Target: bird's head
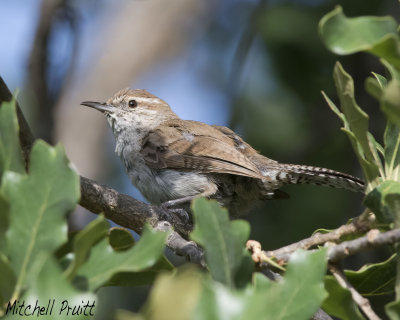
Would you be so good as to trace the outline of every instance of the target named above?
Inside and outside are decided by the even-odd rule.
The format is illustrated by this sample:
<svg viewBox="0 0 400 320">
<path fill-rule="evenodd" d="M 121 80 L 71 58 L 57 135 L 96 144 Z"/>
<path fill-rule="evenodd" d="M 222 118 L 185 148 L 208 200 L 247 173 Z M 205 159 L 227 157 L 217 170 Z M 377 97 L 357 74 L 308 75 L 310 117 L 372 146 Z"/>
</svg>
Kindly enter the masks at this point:
<svg viewBox="0 0 400 320">
<path fill-rule="evenodd" d="M 133 90 L 127 88 L 119 91 L 105 102 L 83 101 L 81 105 L 87 106 L 95 109 L 103 113 L 107 118 L 114 131 L 119 128 L 126 126 L 136 127 L 153 128 L 163 121 L 166 120 L 177 117 L 166 102 L 144 90 L 140 89 Z"/>
</svg>

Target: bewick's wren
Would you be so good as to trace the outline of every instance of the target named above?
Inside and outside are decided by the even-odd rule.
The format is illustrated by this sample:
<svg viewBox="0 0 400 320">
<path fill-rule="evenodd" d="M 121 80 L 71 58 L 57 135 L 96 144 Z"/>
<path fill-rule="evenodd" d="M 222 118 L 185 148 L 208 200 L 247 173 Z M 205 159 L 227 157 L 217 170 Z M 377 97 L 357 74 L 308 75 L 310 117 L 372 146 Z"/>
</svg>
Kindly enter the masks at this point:
<svg viewBox="0 0 400 320">
<path fill-rule="evenodd" d="M 364 181 L 349 175 L 328 169 L 301 165 L 282 164 L 261 155 L 231 130 L 225 127 L 208 125 L 201 122 L 182 120 L 174 113 L 166 102 L 144 90 L 136 90 L 122 89 L 105 103 L 86 101 L 81 104 L 97 109 L 105 115 L 116 138 L 116 152 L 123 162 L 130 178 L 146 199 L 153 204 L 181 205 L 187 203 L 197 195 L 201 195 L 215 199 L 229 210 L 231 216 L 238 216 L 250 209 L 260 200 L 287 197 L 279 188 L 286 184 L 311 183 L 362 192 L 364 188 Z"/>
</svg>

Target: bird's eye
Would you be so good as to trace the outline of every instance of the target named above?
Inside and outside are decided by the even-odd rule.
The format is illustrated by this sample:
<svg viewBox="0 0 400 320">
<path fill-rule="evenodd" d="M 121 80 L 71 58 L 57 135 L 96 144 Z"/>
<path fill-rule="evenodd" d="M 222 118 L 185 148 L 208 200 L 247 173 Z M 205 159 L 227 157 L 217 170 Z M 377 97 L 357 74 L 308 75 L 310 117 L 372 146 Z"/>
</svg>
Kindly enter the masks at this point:
<svg viewBox="0 0 400 320">
<path fill-rule="evenodd" d="M 129 100 L 128 105 L 129 103 L 129 107 L 134 108 L 137 106 L 137 101 L 135 100 Z"/>
</svg>

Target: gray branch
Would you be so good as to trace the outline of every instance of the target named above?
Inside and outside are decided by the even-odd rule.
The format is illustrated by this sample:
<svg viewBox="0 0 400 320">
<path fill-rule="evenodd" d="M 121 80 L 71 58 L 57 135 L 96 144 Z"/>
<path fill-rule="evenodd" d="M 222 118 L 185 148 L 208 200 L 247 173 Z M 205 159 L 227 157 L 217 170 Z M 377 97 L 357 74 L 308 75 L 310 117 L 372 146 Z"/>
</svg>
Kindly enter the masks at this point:
<svg viewBox="0 0 400 320">
<path fill-rule="evenodd" d="M 345 241 L 341 243 L 329 245 L 327 254 L 327 258 L 330 263 L 335 263 L 351 255 L 370 249 L 380 247 L 386 245 L 391 245 L 400 242 L 400 228 L 398 228 L 393 230 L 381 233 L 379 230 L 375 229 L 370 230 L 366 235 L 353 240 Z M 249 240 L 247 244 L 248 249 L 252 254 L 253 261 L 259 264 L 262 269 L 266 268 L 268 269 L 272 267 L 271 261 L 274 259 L 280 263 L 284 263 L 288 262 L 291 255 L 297 248 L 303 248 L 300 246 L 293 246 L 291 251 L 278 249 L 274 251 L 265 251 L 261 250 L 261 246 L 257 241 Z"/>
<path fill-rule="evenodd" d="M 279 261 L 287 261 L 292 253 L 298 249 L 308 249 L 315 246 L 322 245 L 328 242 L 338 242 L 343 236 L 351 234 L 364 233 L 370 229 L 371 225 L 368 220 L 359 217 L 353 219 L 351 223 L 343 225 L 336 229 L 330 232 L 324 234 L 318 233 L 313 234 L 311 237 L 304 239 L 273 251 L 264 251 L 264 254 L 268 257 L 273 257 Z"/>
<path fill-rule="evenodd" d="M 80 178 L 81 194 L 80 205 L 94 213 L 104 213 L 105 217 L 124 227 L 131 229 L 140 234 L 145 224 L 148 223 L 156 229 L 166 232 L 170 232 L 167 242 L 167 246 L 178 255 L 184 256 L 190 261 L 199 264 L 204 264 L 203 257 L 203 251 L 193 242 L 188 240 L 188 235 L 192 228 L 191 224 L 184 224 L 175 215 L 156 206 L 149 205 L 124 194 L 122 194 L 113 189 L 81 176 Z M 19 134 L 21 147 L 27 166 L 29 165 L 29 155 L 35 139 L 25 118 L 17 102 L 17 114 L 20 130 Z M 12 95 L 2 78 L 0 76 L 0 103 L 4 101 L 11 101 Z"/>
</svg>

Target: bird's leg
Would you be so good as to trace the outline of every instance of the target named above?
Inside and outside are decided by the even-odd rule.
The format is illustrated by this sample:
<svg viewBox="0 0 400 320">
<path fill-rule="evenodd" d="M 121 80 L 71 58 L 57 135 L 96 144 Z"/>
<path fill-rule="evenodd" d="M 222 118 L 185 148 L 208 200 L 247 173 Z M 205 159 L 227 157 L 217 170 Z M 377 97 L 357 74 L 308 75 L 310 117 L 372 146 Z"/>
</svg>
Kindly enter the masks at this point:
<svg viewBox="0 0 400 320">
<path fill-rule="evenodd" d="M 161 205 L 162 208 L 166 209 L 179 205 L 187 203 L 189 203 L 196 197 L 202 195 L 201 193 L 200 195 L 190 196 L 180 198 L 163 202 Z"/>
<path fill-rule="evenodd" d="M 162 203 L 160 206 L 162 209 L 172 213 L 179 217 L 180 220 L 185 224 L 187 224 L 190 220 L 190 219 L 189 215 L 185 209 L 181 208 L 170 208 L 172 207 L 183 204 L 190 203 L 197 195 L 195 196 L 189 196 L 172 200 L 167 201 Z"/>
<path fill-rule="evenodd" d="M 208 188 L 208 189 L 199 194 L 184 197 L 167 201 L 163 202 L 160 206 L 162 209 L 167 210 L 171 212 L 176 214 L 184 223 L 190 222 L 190 218 L 188 214 L 185 209 L 179 208 L 170 208 L 172 207 L 184 204 L 190 203 L 194 198 L 202 196 L 204 197 L 208 197 L 212 195 L 216 192 L 216 188 Z"/>
</svg>

